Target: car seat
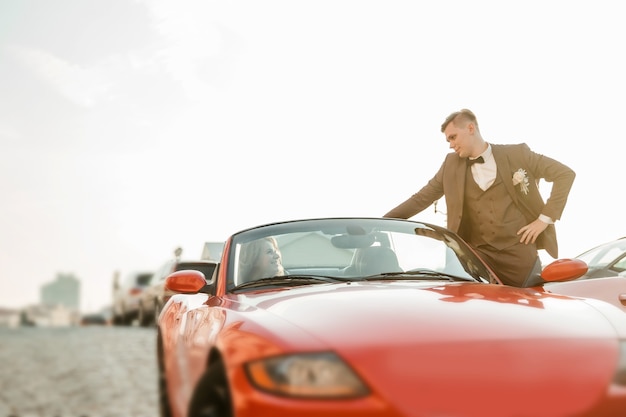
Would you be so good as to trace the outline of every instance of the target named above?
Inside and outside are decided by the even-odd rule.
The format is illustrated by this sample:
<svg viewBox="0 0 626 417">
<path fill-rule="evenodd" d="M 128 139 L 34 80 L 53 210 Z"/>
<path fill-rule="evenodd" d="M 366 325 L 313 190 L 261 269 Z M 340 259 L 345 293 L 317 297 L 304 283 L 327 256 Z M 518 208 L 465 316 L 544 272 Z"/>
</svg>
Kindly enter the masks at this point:
<svg viewBox="0 0 626 417">
<path fill-rule="evenodd" d="M 394 251 L 388 247 L 376 246 L 359 249 L 355 257 L 355 263 L 357 275 L 366 276 L 389 272 L 402 272 L 396 255 Z"/>
</svg>

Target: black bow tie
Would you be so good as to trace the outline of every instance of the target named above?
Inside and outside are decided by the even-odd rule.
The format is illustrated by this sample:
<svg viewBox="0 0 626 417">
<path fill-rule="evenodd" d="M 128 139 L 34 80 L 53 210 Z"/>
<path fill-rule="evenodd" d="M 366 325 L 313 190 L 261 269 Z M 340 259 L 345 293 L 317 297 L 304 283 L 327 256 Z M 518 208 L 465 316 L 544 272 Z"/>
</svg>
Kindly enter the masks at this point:
<svg viewBox="0 0 626 417">
<path fill-rule="evenodd" d="M 484 160 L 482 156 L 479 157 L 475 159 L 473 159 L 467 158 L 467 164 L 470 166 L 474 164 L 474 163 L 478 163 L 480 164 L 484 163 Z"/>
</svg>

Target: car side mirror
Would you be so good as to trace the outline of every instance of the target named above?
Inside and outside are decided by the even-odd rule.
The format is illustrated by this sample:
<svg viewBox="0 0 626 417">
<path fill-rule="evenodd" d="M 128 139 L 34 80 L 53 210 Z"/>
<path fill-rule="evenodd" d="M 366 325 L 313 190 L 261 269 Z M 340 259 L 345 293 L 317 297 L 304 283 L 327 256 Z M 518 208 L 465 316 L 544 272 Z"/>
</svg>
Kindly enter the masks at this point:
<svg viewBox="0 0 626 417">
<path fill-rule="evenodd" d="M 577 259 L 571 259 L 567 258 L 565 259 L 559 259 L 554 261 L 549 264 L 542 270 L 541 275 L 542 279 L 547 282 L 559 282 L 570 281 L 578 278 L 585 274 L 588 270 L 588 266 L 584 261 Z"/>
<path fill-rule="evenodd" d="M 167 289 L 177 293 L 190 294 L 194 294 L 200 292 L 207 292 L 210 286 L 207 280 L 202 272 L 195 270 L 180 270 L 182 271 L 177 271 L 167 276 L 164 284 Z"/>
</svg>

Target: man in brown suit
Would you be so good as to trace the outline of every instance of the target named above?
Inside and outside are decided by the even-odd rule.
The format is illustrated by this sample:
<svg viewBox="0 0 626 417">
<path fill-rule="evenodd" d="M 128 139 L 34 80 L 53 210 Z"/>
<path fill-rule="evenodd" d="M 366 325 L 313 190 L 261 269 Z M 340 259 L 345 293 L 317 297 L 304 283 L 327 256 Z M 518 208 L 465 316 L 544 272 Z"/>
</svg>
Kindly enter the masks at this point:
<svg viewBox="0 0 626 417">
<path fill-rule="evenodd" d="M 447 155 L 438 172 L 424 187 L 405 201 L 387 213 L 383 217 L 408 218 L 422 211 L 444 195 L 447 208 L 447 227 L 465 239 L 497 274 L 504 284 L 520 287 L 527 287 L 540 284 L 541 262 L 537 251 L 544 248 L 554 259 L 559 255 L 554 222 L 561 218 L 576 173 L 567 166 L 555 160 L 531 151 L 525 143 L 512 145 L 499 145 L 487 143 L 481 136 L 476 117 L 470 110 L 464 109 L 448 116 L 440 128 L 453 151 Z M 538 182 L 541 178 L 553 184 L 548 201 L 544 202 L 538 188 Z"/>
</svg>

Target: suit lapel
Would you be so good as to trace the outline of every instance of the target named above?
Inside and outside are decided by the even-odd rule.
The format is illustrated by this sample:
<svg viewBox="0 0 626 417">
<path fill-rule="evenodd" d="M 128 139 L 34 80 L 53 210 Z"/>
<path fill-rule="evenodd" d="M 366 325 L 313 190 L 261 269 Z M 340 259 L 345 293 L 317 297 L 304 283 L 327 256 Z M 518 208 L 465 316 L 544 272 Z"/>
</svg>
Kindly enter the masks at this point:
<svg viewBox="0 0 626 417">
<path fill-rule="evenodd" d="M 497 145 L 491 145 L 493 155 L 497 166 L 497 175 L 499 176 L 507 191 L 511 196 L 517 205 L 519 202 L 518 195 L 512 182 L 512 170 L 510 165 L 509 160 L 506 155 L 502 152 L 502 148 Z"/>
<path fill-rule="evenodd" d="M 467 166 L 467 162 L 465 158 L 457 158 L 458 161 L 456 167 L 457 172 L 455 173 L 454 177 L 460 179 L 456 183 L 457 193 L 456 195 L 460 196 L 459 202 L 461 209 L 461 214 L 463 205 L 466 181 L 466 177 L 468 170 Z"/>
</svg>

